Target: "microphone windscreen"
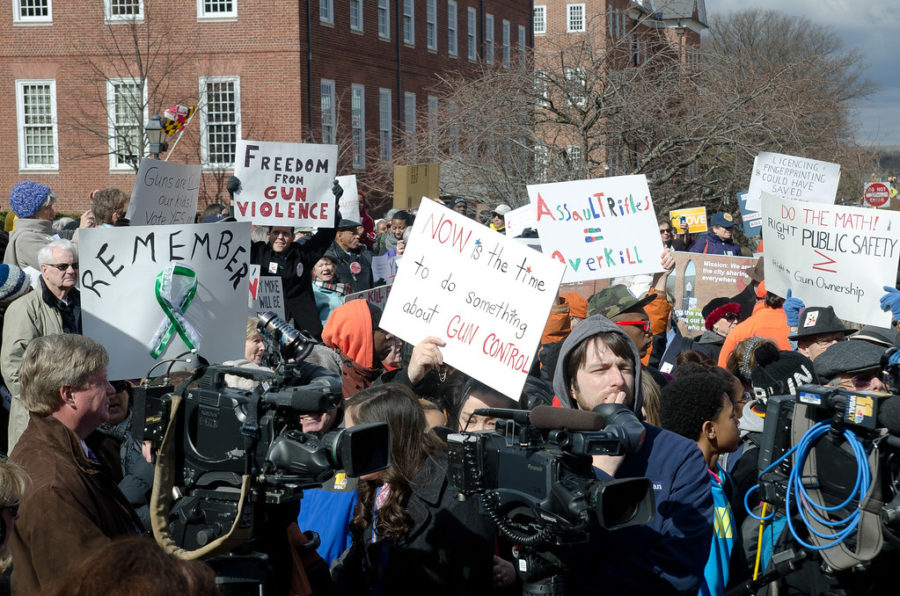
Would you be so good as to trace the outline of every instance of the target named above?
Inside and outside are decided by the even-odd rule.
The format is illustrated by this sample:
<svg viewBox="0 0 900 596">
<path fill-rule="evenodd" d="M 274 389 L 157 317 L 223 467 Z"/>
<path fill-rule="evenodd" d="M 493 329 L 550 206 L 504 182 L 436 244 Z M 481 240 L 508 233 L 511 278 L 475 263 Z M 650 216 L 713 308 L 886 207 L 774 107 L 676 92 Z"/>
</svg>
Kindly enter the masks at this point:
<svg viewBox="0 0 900 596">
<path fill-rule="evenodd" d="M 880 425 L 888 429 L 892 435 L 900 437 L 900 396 L 893 396 L 882 401 L 879 405 L 877 420 Z"/>
<path fill-rule="evenodd" d="M 548 406 L 541 405 L 534 408 L 530 415 L 530 422 L 536 427 L 543 430 L 562 429 L 573 431 L 591 431 L 602 430 L 606 424 L 605 416 L 595 412 Z"/>
</svg>

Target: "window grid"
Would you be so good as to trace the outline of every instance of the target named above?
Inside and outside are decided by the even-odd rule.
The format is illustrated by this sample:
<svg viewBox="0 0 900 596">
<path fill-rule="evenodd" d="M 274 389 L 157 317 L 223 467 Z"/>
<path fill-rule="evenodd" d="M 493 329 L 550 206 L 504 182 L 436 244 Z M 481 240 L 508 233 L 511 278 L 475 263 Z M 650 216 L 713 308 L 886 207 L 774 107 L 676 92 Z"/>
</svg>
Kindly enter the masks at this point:
<svg viewBox="0 0 900 596">
<path fill-rule="evenodd" d="M 485 31 L 484 35 L 485 45 L 485 60 L 486 64 L 491 65 L 494 63 L 494 17 L 490 14 L 485 14 Z"/>
<path fill-rule="evenodd" d="M 477 16 L 476 9 L 472 7 L 468 7 L 467 12 L 467 26 L 468 54 L 468 60 L 475 61 L 477 58 Z"/>
<path fill-rule="evenodd" d="M 131 168 L 139 158 L 143 139 L 143 130 L 145 118 L 145 104 L 142 86 L 139 81 L 131 80 L 109 80 L 108 85 L 108 105 L 110 137 L 110 165 L 111 169 L 124 168 Z"/>
<path fill-rule="evenodd" d="M 354 169 L 365 169 L 365 86 L 354 84 L 351 88 L 351 121 L 353 152 L 352 164 Z"/>
<path fill-rule="evenodd" d="M 321 132 L 322 144 L 331 144 L 335 143 L 335 84 L 333 80 L 321 79 L 320 86 Z"/>
<path fill-rule="evenodd" d="M 427 0 L 426 11 L 426 41 L 427 49 L 434 51 L 437 51 L 437 0 Z"/>
<path fill-rule="evenodd" d="M 204 88 L 206 125 L 205 136 L 206 155 L 204 161 L 205 165 L 231 167 L 234 163 L 236 142 L 239 137 L 239 116 L 240 112 L 239 91 L 239 81 L 236 77 L 231 79 L 212 79 L 206 80 Z"/>
<path fill-rule="evenodd" d="M 110 20 L 123 19 L 121 20 L 139 19 L 143 19 L 143 4 L 142 0 L 106 0 L 106 18 Z"/>
<path fill-rule="evenodd" d="M 333 24 L 334 20 L 333 0 L 320 0 L 320 12 L 319 17 L 321 22 Z"/>
<path fill-rule="evenodd" d="M 392 90 L 385 88 L 379 88 L 379 126 L 380 158 L 385 161 L 392 160 Z"/>
<path fill-rule="evenodd" d="M 459 128 L 457 118 L 459 107 L 457 102 L 451 101 L 448 107 L 448 113 L 451 124 L 449 131 L 449 154 L 452 156 L 458 155 L 459 151 Z"/>
<path fill-rule="evenodd" d="M 378 18 L 378 36 L 385 39 L 390 39 L 390 0 L 378 0 L 377 16 Z"/>
<path fill-rule="evenodd" d="M 584 4 L 567 4 L 567 32 L 581 32 L 585 31 L 585 24 L 584 20 L 585 16 L 584 12 L 585 6 Z"/>
<path fill-rule="evenodd" d="M 237 13 L 236 0 L 198 0 L 198 16 L 202 18 L 221 17 L 236 17 Z"/>
<path fill-rule="evenodd" d="M 403 40 L 405 44 L 414 45 L 415 41 L 414 20 L 414 0 L 404 0 L 403 11 Z"/>
<path fill-rule="evenodd" d="M 458 56 L 458 7 L 456 2 L 452 0 L 448 0 L 447 20 L 448 38 L 448 55 L 453 56 Z"/>
<path fill-rule="evenodd" d="M 580 167 L 581 163 L 581 147 L 578 145 L 567 145 L 567 154 L 569 161 L 571 167 L 573 171 L 577 171 Z"/>
<path fill-rule="evenodd" d="M 350 29 L 356 31 L 363 31 L 363 11 L 362 0 L 350 0 Z"/>
<path fill-rule="evenodd" d="M 546 5 L 535 5 L 533 11 L 534 34 L 546 34 Z"/>
<path fill-rule="evenodd" d="M 510 43 L 510 37 L 511 33 L 510 28 L 510 22 L 506 20 L 502 20 L 502 64 L 504 68 L 509 68 L 510 64 L 510 56 L 511 52 Z"/>
<path fill-rule="evenodd" d="M 578 107 L 584 107 L 586 100 L 585 93 L 587 85 L 585 69 L 582 67 L 566 68 L 566 75 L 569 98 L 570 105 L 574 105 Z"/>
<path fill-rule="evenodd" d="M 14 22 L 48 22 L 52 20 L 52 13 L 51 0 L 14 0 Z"/>
<path fill-rule="evenodd" d="M 19 96 L 20 106 L 19 111 L 20 169 L 58 169 L 55 91 L 55 81 L 40 82 L 36 81 L 19 82 Z"/>
</svg>

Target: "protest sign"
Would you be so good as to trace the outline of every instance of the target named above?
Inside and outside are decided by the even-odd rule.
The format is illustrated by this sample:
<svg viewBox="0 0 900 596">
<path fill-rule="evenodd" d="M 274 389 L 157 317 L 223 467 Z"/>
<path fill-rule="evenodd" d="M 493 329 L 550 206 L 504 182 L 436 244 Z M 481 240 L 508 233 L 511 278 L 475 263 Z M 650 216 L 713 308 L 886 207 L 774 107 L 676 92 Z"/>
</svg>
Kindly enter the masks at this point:
<svg viewBox="0 0 900 596">
<path fill-rule="evenodd" d="M 670 223 L 673 228 L 680 233 L 682 232 L 682 217 L 688 226 L 688 233 L 697 233 L 704 232 L 708 230 L 706 207 L 697 207 L 695 208 L 690 208 L 674 210 L 670 211 L 669 216 Z"/>
<path fill-rule="evenodd" d="M 891 322 L 891 313 L 882 311 L 878 302 L 884 293 L 883 286 L 895 286 L 899 251 L 900 213 L 866 208 L 793 202 L 764 193 L 762 197 L 763 232 L 765 240 L 765 277 L 767 290 L 784 297 L 789 288 L 809 306 L 833 306 L 838 317 L 852 322 L 888 327 Z"/>
<path fill-rule="evenodd" d="M 131 196 L 126 216 L 132 226 L 155 225 L 193 224 L 197 209 L 201 172 L 201 165 L 189 165 L 172 163 L 149 158 L 142 158 Z"/>
<path fill-rule="evenodd" d="M 750 210 L 760 211 L 760 193 L 764 192 L 787 199 L 827 204 L 833 204 L 835 200 L 840 176 L 840 165 L 833 163 L 775 153 L 763 152 L 755 158 L 748 191 L 747 206 Z"/>
<path fill-rule="evenodd" d="M 351 300 L 358 299 L 366 300 L 370 303 L 383 309 L 386 303 L 392 287 L 393 286 L 389 284 L 380 286 L 345 296 L 344 301 L 345 303 Z"/>
<path fill-rule="evenodd" d="M 438 336 L 448 344 L 441 349 L 445 362 L 518 401 L 564 270 L 562 264 L 432 201 L 423 200 L 380 325 L 384 329 L 414 345 L 427 336 Z"/>
<path fill-rule="evenodd" d="M 337 146 L 305 143 L 281 143 L 241 140 L 237 142 L 234 174 L 242 181 L 239 190 L 234 193 L 235 218 L 240 221 L 249 221 L 257 225 L 334 227 L 335 200 L 331 190 L 336 175 L 337 159 Z"/>
<path fill-rule="evenodd" d="M 527 186 L 529 197 L 536 210 L 536 220 L 543 253 L 567 265 L 563 281 L 571 282 L 657 272 L 662 270 L 659 260 L 663 247 L 660 237 L 654 208 L 644 175 L 605 178 Z"/>
<path fill-rule="evenodd" d="M 110 354 L 109 379 L 143 378 L 158 362 L 173 358 L 193 348 L 212 363 L 242 357 L 246 330 L 250 227 L 249 223 L 228 223 L 82 229 L 79 240 L 80 281 L 83 333 L 104 345 Z"/>
<path fill-rule="evenodd" d="M 400 260 L 402 256 L 397 254 L 397 250 L 391 250 L 383 255 L 372 257 L 372 264 L 373 280 L 384 280 L 385 283 L 392 284 L 395 278 Z"/>
<path fill-rule="evenodd" d="M 505 230 L 507 236 L 512 238 L 520 236 L 528 227 L 537 231 L 535 206 L 530 204 L 509 211 L 504 217 Z"/>
<path fill-rule="evenodd" d="M 423 196 L 433 199 L 439 199 L 440 163 L 429 163 L 406 166 L 394 166 L 394 197 L 393 208 L 408 210 L 414 207 Z"/>
<path fill-rule="evenodd" d="M 286 320 L 283 294 L 282 279 L 278 276 L 260 276 L 260 265 L 250 265 L 249 280 L 249 300 L 248 305 L 252 315 L 259 315 L 266 312 L 275 312 L 282 320 Z"/>
<path fill-rule="evenodd" d="M 342 218 L 351 220 L 361 222 L 359 207 L 357 180 L 355 175 L 346 175 L 344 176 L 338 176 L 337 180 L 343 190 L 343 194 L 339 200 L 339 207 Z"/>
<path fill-rule="evenodd" d="M 744 235 L 748 238 L 761 235 L 761 228 L 762 220 L 760 212 L 748 209 L 746 205 L 747 191 L 737 192 L 737 198 L 742 219 Z"/>
</svg>

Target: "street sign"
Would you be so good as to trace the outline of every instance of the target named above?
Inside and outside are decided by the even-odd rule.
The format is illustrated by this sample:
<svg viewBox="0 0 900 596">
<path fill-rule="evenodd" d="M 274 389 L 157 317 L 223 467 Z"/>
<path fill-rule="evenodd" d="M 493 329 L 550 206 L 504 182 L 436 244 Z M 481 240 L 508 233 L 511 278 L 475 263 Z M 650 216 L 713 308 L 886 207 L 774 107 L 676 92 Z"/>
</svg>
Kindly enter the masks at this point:
<svg viewBox="0 0 900 596">
<path fill-rule="evenodd" d="M 889 202 L 890 196 L 889 188 L 887 184 L 880 182 L 872 182 L 865 185 L 863 198 L 864 200 L 864 204 L 871 207 L 883 207 Z"/>
</svg>

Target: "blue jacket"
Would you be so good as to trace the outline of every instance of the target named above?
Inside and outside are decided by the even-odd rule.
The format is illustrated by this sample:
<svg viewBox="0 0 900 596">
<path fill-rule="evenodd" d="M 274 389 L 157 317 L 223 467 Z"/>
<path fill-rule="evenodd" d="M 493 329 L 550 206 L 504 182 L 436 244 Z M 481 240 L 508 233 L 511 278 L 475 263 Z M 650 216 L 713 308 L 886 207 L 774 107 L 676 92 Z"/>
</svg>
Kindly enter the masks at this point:
<svg viewBox="0 0 900 596">
<path fill-rule="evenodd" d="M 710 231 L 706 235 L 699 237 L 689 250 L 689 252 L 718 255 L 737 256 L 741 256 L 741 247 L 732 241 L 725 241 L 721 239 L 714 233 Z"/>
<path fill-rule="evenodd" d="M 316 552 L 330 565 L 350 546 L 351 538 L 349 527 L 358 496 L 356 479 L 349 479 L 343 472 L 339 473 L 320 489 L 304 489 L 297 521 L 299 528 L 304 531 L 310 530 L 318 532 L 321 542 Z"/>
</svg>

